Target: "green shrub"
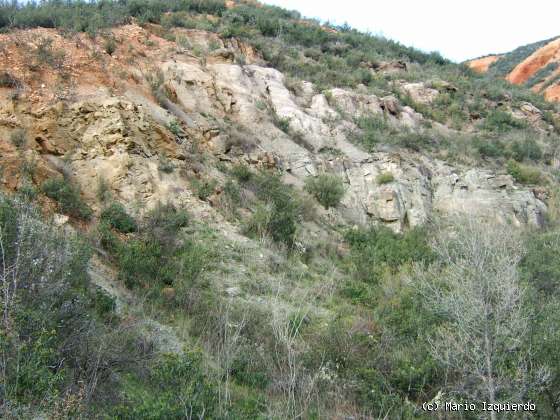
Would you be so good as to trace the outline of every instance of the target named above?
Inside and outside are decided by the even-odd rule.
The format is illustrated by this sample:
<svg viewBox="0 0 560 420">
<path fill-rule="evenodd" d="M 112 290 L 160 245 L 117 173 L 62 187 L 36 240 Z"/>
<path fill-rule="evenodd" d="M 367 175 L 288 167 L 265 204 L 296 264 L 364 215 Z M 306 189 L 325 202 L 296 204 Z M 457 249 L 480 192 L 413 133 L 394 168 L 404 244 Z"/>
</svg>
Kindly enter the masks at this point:
<svg viewBox="0 0 560 420">
<path fill-rule="evenodd" d="M 241 191 L 239 185 L 234 181 L 228 180 L 225 185 L 223 191 L 223 195 L 229 206 L 234 209 L 238 207 L 242 204 Z"/>
<path fill-rule="evenodd" d="M 521 141 L 515 141 L 511 146 L 511 155 L 516 161 L 521 162 L 524 160 L 533 160 L 535 161 L 541 159 L 543 154 L 541 149 L 534 139 L 530 138 L 527 138 Z"/>
<path fill-rule="evenodd" d="M 396 144 L 402 147 L 407 148 L 419 152 L 425 150 L 429 150 L 433 148 L 434 144 L 437 144 L 437 142 L 434 138 L 433 133 L 426 131 L 414 131 L 406 130 L 393 137 L 392 141 Z"/>
<path fill-rule="evenodd" d="M 250 236 L 255 237 L 259 239 L 263 239 L 267 237 L 271 234 L 271 229 L 270 227 L 273 210 L 270 205 L 268 206 L 262 205 L 258 205 L 244 227 L 244 232 Z"/>
<path fill-rule="evenodd" d="M 29 183 L 25 183 L 20 187 L 19 188 L 17 192 L 20 197 L 24 200 L 30 202 L 36 199 L 37 193 L 36 189 L 31 185 Z"/>
<path fill-rule="evenodd" d="M 358 279 L 374 284 L 378 282 L 383 272 L 387 269 L 395 271 L 404 264 L 415 261 L 420 262 L 429 262 L 434 258 L 423 231 L 418 229 L 412 230 L 404 234 L 397 234 L 384 227 L 379 228 L 372 228 L 366 231 L 362 230 L 349 230 L 345 237 L 350 247 L 350 263 Z"/>
<path fill-rule="evenodd" d="M 173 120 L 168 124 L 168 128 L 172 134 L 173 134 L 177 137 L 179 137 L 182 133 L 182 129 L 180 124 L 177 120 Z"/>
<path fill-rule="evenodd" d="M 111 195 L 110 186 L 103 176 L 98 179 L 98 181 L 96 193 L 96 197 L 100 202 L 104 203 L 109 200 L 111 199 Z"/>
<path fill-rule="evenodd" d="M 128 288 L 143 287 L 147 288 L 157 286 L 163 284 L 172 284 L 174 279 L 167 266 L 165 251 L 160 243 L 153 241 L 134 239 L 121 244 L 118 248 L 118 256 L 119 276 Z"/>
<path fill-rule="evenodd" d="M 557 118 L 554 113 L 548 110 L 543 112 L 543 120 L 552 126 L 554 130 L 558 133 L 560 133 L 560 118 Z M 560 75 L 559 73 L 557 82 L 560 82 Z"/>
<path fill-rule="evenodd" d="M 97 227 L 97 232 L 96 232 L 99 243 L 103 249 L 108 251 L 112 253 L 116 253 L 120 244 L 119 240 L 117 236 L 114 232 L 109 224 L 105 222 L 101 222 Z"/>
<path fill-rule="evenodd" d="M 481 157 L 488 158 L 496 158 L 505 156 L 507 152 L 505 146 L 502 142 L 498 140 L 494 141 L 490 140 L 485 140 L 478 138 L 474 140 L 473 144 L 476 149 Z"/>
<path fill-rule="evenodd" d="M 276 242 L 285 243 L 290 249 L 294 241 L 297 228 L 297 222 L 302 218 L 302 209 L 298 200 L 295 196 L 293 189 L 282 182 L 280 176 L 276 174 L 263 173 L 255 176 L 247 186 L 255 192 L 257 196 L 265 205 L 259 205 L 245 228 L 246 233 L 257 237 L 269 236 Z"/>
<path fill-rule="evenodd" d="M 11 143 L 18 149 L 22 149 L 25 145 L 27 141 L 27 136 L 25 130 L 21 129 L 17 129 L 11 133 L 10 138 Z"/>
<path fill-rule="evenodd" d="M 526 242 L 527 246 L 527 252 L 524 256 L 519 266 L 522 277 L 531 287 L 548 297 L 556 297 L 560 291 L 560 260 L 558 256 L 560 252 L 560 235 L 557 231 L 531 235 Z"/>
<path fill-rule="evenodd" d="M 279 128 L 282 131 L 287 134 L 290 134 L 290 118 L 284 117 L 286 118 L 281 118 L 277 117 L 273 119 L 274 123 L 278 129 Z"/>
<path fill-rule="evenodd" d="M 62 50 L 55 50 L 52 45 L 54 39 L 48 38 L 41 38 L 38 42 L 35 52 L 36 64 L 31 63 L 34 69 L 43 66 L 47 65 L 53 68 L 57 69 L 61 68 L 65 58 L 65 52 Z"/>
<path fill-rule="evenodd" d="M 523 165 L 513 160 L 509 160 L 507 164 L 507 172 L 518 182 L 524 184 L 538 184 L 541 180 L 542 175 L 540 171 L 536 168 L 531 167 Z"/>
<path fill-rule="evenodd" d="M 102 382 L 108 381 L 108 376 L 100 369 L 86 362 L 97 357 L 99 343 L 93 344 L 92 337 L 98 337 L 105 341 L 103 325 L 97 322 L 90 309 L 94 305 L 87 270 L 90 253 L 86 245 L 76 236 L 52 226 L 42 218 L 41 213 L 30 204 L 0 196 L 0 230 L 2 238 L 2 255 L 5 280 L 18 280 L 12 285 L 4 284 L 4 291 L 9 292 L 11 301 L 3 309 L 0 331 L 0 352 L 2 356 L 2 384 L 0 391 L 3 406 L 0 412 L 5 413 L 4 408 L 32 407 L 43 412 L 51 406 L 68 389 L 80 386 L 80 379 L 89 374 L 98 375 Z M 98 396 L 95 390 L 91 395 L 93 400 Z"/>
<path fill-rule="evenodd" d="M 154 361 L 146 378 L 134 378 L 126 389 L 125 404 L 119 408 L 116 414 L 118 418 L 131 419 L 165 419 L 196 418 L 214 418 L 214 413 L 218 404 L 216 384 L 205 376 L 200 354 L 193 352 L 179 354 L 165 354 Z"/>
<path fill-rule="evenodd" d="M 390 183 L 394 181 L 394 177 L 392 173 L 390 172 L 381 172 L 376 178 L 376 182 L 381 185 L 384 184 Z"/>
<path fill-rule="evenodd" d="M 175 169 L 175 166 L 171 160 L 164 154 L 162 154 L 159 159 L 158 170 L 161 172 L 168 174 L 173 173 Z"/>
<path fill-rule="evenodd" d="M 301 216 L 301 210 L 293 196 L 294 194 L 292 188 L 284 184 L 278 175 L 270 175 L 263 172 L 255 181 L 255 186 L 258 197 L 263 200 L 271 206 L 271 215 L 267 228 L 270 235 L 275 242 L 281 242 L 291 247 L 295 237 L 297 223 Z"/>
<path fill-rule="evenodd" d="M 217 185 L 217 181 L 213 179 L 208 179 L 200 180 L 196 178 L 192 180 L 192 184 L 198 198 L 202 200 L 207 200 L 215 191 Z"/>
<path fill-rule="evenodd" d="M 383 143 L 390 129 L 390 128 L 383 116 L 372 115 L 368 117 L 361 117 L 356 119 L 356 123 L 361 130 L 356 139 L 357 142 L 363 146 L 366 150 L 373 151 L 376 145 L 380 143 Z"/>
<path fill-rule="evenodd" d="M 97 287 L 94 293 L 92 302 L 96 312 L 101 318 L 107 318 L 113 316 L 116 308 L 116 302 L 115 298 L 107 293 L 103 288 Z"/>
<path fill-rule="evenodd" d="M 178 287 L 185 288 L 193 284 L 208 266 L 210 261 L 210 255 L 206 247 L 180 235 L 180 229 L 188 224 L 189 217 L 185 212 L 177 209 L 171 204 L 159 205 L 147 215 L 146 219 L 138 229 L 138 233 L 134 238 L 117 244 L 116 251 L 120 278 L 128 288 L 144 287 L 159 292 L 163 287 L 172 285 Z"/>
<path fill-rule="evenodd" d="M 518 129 L 525 128 L 526 124 L 524 121 L 517 119 L 511 115 L 511 113 L 497 109 L 489 112 L 482 125 L 483 129 L 490 131 L 505 132 L 509 131 L 513 129 Z"/>
<path fill-rule="evenodd" d="M 41 188 L 44 194 L 58 203 L 58 207 L 61 212 L 80 219 L 89 220 L 93 213 L 89 206 L 83 202 L 80 196 L 80 191 L 66 180 L 61 178 L 51 179 L 44 182 Z"/>
<path fill-rule="evenodd" d="M 255 388 L 265 390 L 270 382 L 270 379 L 267 374 L 267 368 L 256 362 L 254 355 L 254 349 L 250 348 L 245 348 L 244 351 L 239 352 L 237 356 L 232 363 L 231 372 L 234 379 L 239 383 Z"/>
<path fill-rule="evenodd" d="M 116 51 L 117 45 L 115 38 L 111 36 L 106 39 L 104 45 L 104 49 L 107 54 L 111 55 Z"/>
<path fill-rule="evenodd" d="M 174 286 L 184 295 L 190 288 L 194 286 L 201 275 L 208 268 L 210 261 L 210 255 L 207 249 L 200 245 L 189 240 L 179 245 L 177 242 L 170 244 L 164 243 L 144 237 L 142 239 L 125 241 L 118 248 L 118 254 L 119 276 L 128 288 L 145 288 L 159 291 L 166 286 Z"/>
<path fill-rule="evenodd" d="M 164 204 L 158 203 L 156 207 L 148 213 L 143 224 L 143 229 L 149 236 L 157 239 L 160 241 L 164 241 L 164 236 L 172 234 L 176 234 L 178 230 L 188 225 L 190 220 L 189 214 L 184 209 L 178 209 L 171 203 Z"/>
<path fill-rule="evenodd" d="M 305 181 L 305 190 L 315 197 L 320 204 L 327 209 L 329 208 L 338 206 L 344 195 L 345 191 L 344 185 L 339 176 L 328 174 L 322 174 L 316 177 L 308 177 Z"/>
<path fill-rule="evenodd" d="M 107 222 L 110 226 L 123 233 L 128 233 L 133 232 L 137 230 L 137 225 L 135 220 L 128 214 L 123 206 L 119 203 L 114 202 L 110 206 L 103 210 L 100 216 L 100 220 Z"/>
</svg>

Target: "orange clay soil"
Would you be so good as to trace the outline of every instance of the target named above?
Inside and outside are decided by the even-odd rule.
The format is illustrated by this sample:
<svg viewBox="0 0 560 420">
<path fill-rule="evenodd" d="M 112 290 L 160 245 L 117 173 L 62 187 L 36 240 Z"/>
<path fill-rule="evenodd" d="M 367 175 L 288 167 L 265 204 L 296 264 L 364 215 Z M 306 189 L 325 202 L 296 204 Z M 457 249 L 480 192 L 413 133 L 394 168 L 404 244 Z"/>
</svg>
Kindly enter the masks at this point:
<svg viewBox="0 0 560 420">
<path fill-rule="evenodd" d="M 476 72 L 480 73 L 484 73 L 488 71 L 489 66 L 495 62 L 503 56 L 499 55 L 491 55 L 489 56 L 480 58 L 469 61 L 467 64 L 470 68 Z"/>
<path fill-rule="evenodd" d="M 560 102 L 560 85 L 553 85 L 548 88 L 544 91 L 544 95 L 547 100 Z"/>
<path fill-rule="evenodd" d="M 539 70 L 551 62 L 560 62 L 560 38 L 552 41 L 536 51 L 515 67 L 511 73 L 505 78 L 510 82 L 514 84 L 520 84 L 524 83 Z"/>
<path fill-rule="evenodd" d="M 23 87 L 22 93 L 31 104 L 38 106 L 70 97 L 77 98 L 95 96 L 99 89 L 112 89 L 118 91 L 123 84 L 135 84 L 133 69 L 142 72 L 149 71 L 158 65 L 174 44 L 136 25 L 126 25 L 111 30 L 93 39 L 82 33 L 64 35 L 57 30 L 40 28 L 28 30 L 18 30 L 5 34 L 0 34 L 0 73 L 6 72 L 17 79 Z M 116 49 L 111 56 L 104 50 L 108 38 L 114 38 L 116 42 Z M 41 44 L 45 52 L 41 53 Z"/>
</svg>

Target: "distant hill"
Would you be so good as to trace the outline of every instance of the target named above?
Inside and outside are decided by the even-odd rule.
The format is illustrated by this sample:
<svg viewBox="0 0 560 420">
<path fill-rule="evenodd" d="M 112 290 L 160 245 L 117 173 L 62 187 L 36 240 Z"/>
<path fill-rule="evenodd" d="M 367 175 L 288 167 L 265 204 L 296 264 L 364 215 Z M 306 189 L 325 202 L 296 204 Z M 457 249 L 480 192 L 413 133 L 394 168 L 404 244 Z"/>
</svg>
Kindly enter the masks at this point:
<svg viewBox="0 0 560 420">
<path fill-rule="evenodd" d="M 536 92 L 543 93 L 547 100 L 560 101 L 560 37 L 556 37 L 523 46 L 503 55 L 491 55 L 471 60 L 467 64 L 474 70 L 480 73 L 487 73 L 491 76 L 503 77 L 512 83 L 519 85 L 524 85 Z"/>
</svg>

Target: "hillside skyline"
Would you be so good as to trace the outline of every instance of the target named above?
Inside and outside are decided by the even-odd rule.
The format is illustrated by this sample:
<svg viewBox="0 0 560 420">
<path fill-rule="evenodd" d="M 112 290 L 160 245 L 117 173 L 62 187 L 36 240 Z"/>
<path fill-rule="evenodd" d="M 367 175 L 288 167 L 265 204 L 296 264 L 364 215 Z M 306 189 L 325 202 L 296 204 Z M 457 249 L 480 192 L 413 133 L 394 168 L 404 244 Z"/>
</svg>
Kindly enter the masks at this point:
<svg viewBox="0 0 560 420">
<path fill-rule="evenodd" d="M 366 6 L 355 0 L 350 0 L 343 3 L 335 2 L 321 2 L 314 0 L 303 2 L 295 0 L 266 0 L 265 3 L 299 11 L 304 16 L 339 25 L 348 23 L 351 27 L 385 37 L 427 52 L 436 51 L 454 62 L 461 62 L 486 55 L 506 53 L 520 46 L 560 36 L 555 20 L 560 10 L 560 5 L 540 0 L 532 3 L 530 8 L 510 8 L 505 10 L 506 2 L 485 2 L 478 0 L 471 2 L 454 2 L 452 6 L 447 6 L 433 0 L 426 2 L 383 3 L 375 6 L 378 13 L 374 13 L 373 6 Z"/>
</svg>

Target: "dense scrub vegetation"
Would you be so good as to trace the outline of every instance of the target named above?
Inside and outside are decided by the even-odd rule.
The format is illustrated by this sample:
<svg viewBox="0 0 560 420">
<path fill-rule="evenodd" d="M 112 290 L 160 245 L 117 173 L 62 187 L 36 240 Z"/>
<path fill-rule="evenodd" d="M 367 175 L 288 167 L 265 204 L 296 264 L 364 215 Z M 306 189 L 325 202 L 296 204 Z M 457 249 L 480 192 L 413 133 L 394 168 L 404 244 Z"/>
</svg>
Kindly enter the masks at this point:
<svg viewBox="0 0 560 420">
<path fill-rule="evenodd" d="M 0 235 L 2 267 L 0 274 L 2 281 L 2 327 L 0 335 L 0 412 L 3 418 L 30 418 L 36 410 L 62 418 L 81 418 L 97 412 L 116 409 L 127 418 L 136 417 L 136 413 L 148 409 L 151 414 L 160 413 L 167 418 L 174 413 L 186 412 L 176 398 L 179 393 L 190 402 L 193 412 L 199 413 L 212 406 L 211 382 L 200 373 L 200 361 L 194 353 L 159 358 L 153 350 L 153 345 L 146 340 L 135 327 L 122 321 L 115 312 L 115 301 L 106 292 L 90 283 L 87 272 L 91 250 L 85 241 L 76 234 L 69 235 L 41 220 L 42 216 L 30 203 L 0 196 Z M 139 406 L 133 396 L 141 392 L 154 397 L 157 401 L 147 399 Z M 170 381 L 173 373 L 182 370 L 189 373 L 179 383 Z M 132 394 L 127 385 L 130 380 L 140 384 Z M 143 380 L 147 368 L 154 380 L 149 382 Z M 188 381 L 195 382 L 195 387 L 187 388 Z"/>
<path fill-rule="evenodd" d="M 115 300 L 90 283 L 86 270 L 91 251 L 79 235 L 63 238 L 61 230 L 39 220 L 43 217 L 29 203 L 1 197 L 0 208 L 3 302 L 2 321 L 2 415 L 20 418 L 37 409 L 73 418 L 95 412 L 123 418 L 188 418 L 190 412 L 208 418 L 244 418 L 303 411 L 307 416 L 337 410 L 336 402 L 346 401 L 373 415 L 423 416 L 417 405 L 432 398 L 441 390 L 476 401 L 513 398 L 536 401 L 540 416 L 553 416 L 557 399 L 558 364 L 554 355 L 559 337 L 552 334 L 558 313 L 556 294 L 560 280 L 556 255 L 560 250 L 557 232 L 536 233 L 525 239 L 499 228 L 490 230 L 465 223 L 451 235 L 436 229 L 435 243 L 428 242 L 425 232 L 419 230 L 400 235 L 385 229 L 349 230 L 344 238 L 350 249 L 348 255 L 334 258 L 342 281 L 336 292 L 336 310 L 326 326 L 308 303 L 297 304 L 293 311 L 268 317 L 256 306 L 236 307 L 200 282 L 202 270 L 213 270 L 209 259 L 200 253 L 201 241 L 195 247 L 183 242 L 181 230 L 193 236 L 192 223 L 187 214 L 167 204 L 152 211 L 124 241 L 113 236 L 104 246 L 115 256 L 124 284 L 148 297 L 163 314 L 173 314 L 179 308 L 196 319 L 190 333 L 221 349 L 218 366 L 208 367 L 201 352 L 194 348 L 179 353 L 157 354 L 140 329 L 127 327 L 115 311 Z M 498 336 L 490 354 L 497 387 L 490 395 L 484 375 L 469 377 L 484 368 L 468 353 L 471 343 L 458 340 L 479 340 L 480 336 L 453 338 L 452 331 L 462 331 L 464 321 L 483 327 L 479 301 L 464 300 L 474 295 L 499 309 L 513 304 L 520 309 L 491 321 L 504 336 Z M 459 345 L 454 359 L 442 358 L 447 344 Z M 278 386 L 279 400 L 267 399 L 264 392 Z M 256 186 L 275 184 L 274 177 L 262 181 L 254 174 Z M 290 264 L 280 270 L 294 271 L 299 257 L 292 255 Z M 327 256 L 316 250 L 310 258 L 321 262 Z M 494 283 L 482 290 L 475 287 L 481 279 Z M 265 347 L 260 354 L 251 351 L 256 342 Z M 224 250 L 215 250 L 214 258 L 225 258 Z M 512 367 L 526 369 L 520 378 Z M 296 381 L 290 385 L 281 381 L 291 376 Z M 439 346 L 428 338 L 437 333 Z M 336 401 L 327 398 L 332 392 L 338 396 Z M 521 344 L 512 350 L 511 339 Z M 176 294 L 164 295 L 171 286 Z M 106 241 L 111 231 L 100 233 Z M 466 297 L 458 303 L 456 296 Z"/>
<path fill-rule="evenodd" d="M 266 61 L 295 80 L 305 80 L 313 82 L 317 91 L 335 87 L 355 87 L 362 84 L 376 94 L 394 94 L 403 102 L 436 121 L 452 123 L 458 129 L 470 123 L 475 115 L 484 118 L 491 109 L 486 100 L 499 101 L 509 98 L 514 106 L 526 100 L 545 110 L 553 109 L 553 105 L 546 103 L 542 97 L 523 87 L 512 86 L 500 78 L 477 75 L 465 66 L 453 64 L 436 53 L 425 53 L 381 37 L 361 33 L 347 26 L 322 26 L 316 21 L 304 19 L 296 12 L 265 5 L 259 7 L 239 1 L 234 8 L 226 8 L 224 1 L 177 0 L 171 1 L 149 0 L 92 2 L 72 1 L 68 2 L 48 1 L 37 4 L 32 2 L 21 4 L 10 2 L 0 3 L 0 29 L 43 27 L 72 31 L 88 32 L 93 38 L 104 28 L 130 23 L 134 19 L 140 23 L 160 23 L 166 31 L 174 27 L 192 28 L 214 31 L 224 38 L 235 37 L 247 41 L 260 51 Z M 392 82 L 399 80 L 428 82 L 442 92 L 431 106 L 415 103 Z M 407 70 L 393 73 L 378 71 L 382 64 L 397 61 L 403 62 Z M 490 114 L 499 128 L 510 123 L 501 115 Z M 114 38 L 109 37 L 105 41 L 105 51 L 114 51 Z M 453 89 L 442 89 L 441 79 L 447 81 Z M 499 60 L 496 65 L 502 66 L 508 60 Z M 215 19 L 208 19 L 207 15 L 214 15 Z"/>
</svg>

